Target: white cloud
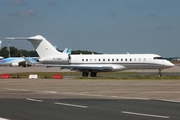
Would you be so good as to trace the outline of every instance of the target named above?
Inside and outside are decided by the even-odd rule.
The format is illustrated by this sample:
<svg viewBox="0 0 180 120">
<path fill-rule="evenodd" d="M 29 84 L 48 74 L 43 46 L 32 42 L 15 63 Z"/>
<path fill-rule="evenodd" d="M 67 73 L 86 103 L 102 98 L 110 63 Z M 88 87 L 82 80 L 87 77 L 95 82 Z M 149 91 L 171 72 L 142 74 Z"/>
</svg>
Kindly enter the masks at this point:
<svg viewBox="0 0 180 120">
<path fill-rule="evenodd" d="M 31 16 L 35 14 L 36 13 L 35 10 L 26 10 L 28 11 L 22 10 L 24 11 L 14 12 L 16 13 L 12 13 L 9 15 L 16 16 Z"/>
<path fill-rule="evenodd" d="M 50 2 L 49 0 L 48 5 L 55 6 L 57 4 L 55 2 L 51 1 Z"/>
<path fill-rule="evenodd" d="M 21 5 L 25 4 L 23 0 L 12 0 L 9 2 L 7 2 L 7 4 L 12 5 Z"/>
</svg>

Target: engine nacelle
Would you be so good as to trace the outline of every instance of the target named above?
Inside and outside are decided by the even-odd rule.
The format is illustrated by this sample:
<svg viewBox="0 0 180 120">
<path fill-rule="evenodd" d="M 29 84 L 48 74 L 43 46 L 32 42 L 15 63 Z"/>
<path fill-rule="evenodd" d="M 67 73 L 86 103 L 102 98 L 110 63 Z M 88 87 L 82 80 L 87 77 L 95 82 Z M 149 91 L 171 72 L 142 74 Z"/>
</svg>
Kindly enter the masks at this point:
<svg viewBox="0 0 180 120">
<path fill-rule="evenodd" d="M 10 65 L 15 66 L 19 66 L 19 63 L 13 63 Z"/>
<path fill-rule="evenodd" d="M 122 65 L 112 65 L 113 69 L 112 71 L 121 71 L 126 69 L 126 67 Z"/>
<path fill-rule="evenodd" d="M 41 59 L 37 60 L 41 63 L 46 64 L 65 64 L 69 63 L 71 58 L 70 55 L 67 54 L 63 54 L 65 55 L 54 56 L 46 58 Z"/>
</svg>

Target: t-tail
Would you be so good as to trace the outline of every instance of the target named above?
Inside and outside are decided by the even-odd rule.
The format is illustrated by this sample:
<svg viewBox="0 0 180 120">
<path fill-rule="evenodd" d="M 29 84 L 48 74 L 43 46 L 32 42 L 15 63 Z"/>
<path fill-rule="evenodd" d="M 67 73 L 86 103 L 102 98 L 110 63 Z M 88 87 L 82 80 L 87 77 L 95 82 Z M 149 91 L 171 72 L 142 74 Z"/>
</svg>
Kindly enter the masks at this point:
<svg viewBox="0 0 180 120">
<path fill-rule="evenodd" d="M 44 37 L 40 35 L 36 35 L 36 36 L 26 38 L 22 37 L 15 37 L 17 38 L 8 37 L 5 39 L 9 39 L 16 40 L 14 39 L 21 40 L 27 40 L 31 42 L 34 47 L 40 58 L 44 58 L 52 56 L 57 56 L 63 53 L 60 52 L 58 51 L 54 48 L 55 47 L 51 45 Z"/>
</svg>

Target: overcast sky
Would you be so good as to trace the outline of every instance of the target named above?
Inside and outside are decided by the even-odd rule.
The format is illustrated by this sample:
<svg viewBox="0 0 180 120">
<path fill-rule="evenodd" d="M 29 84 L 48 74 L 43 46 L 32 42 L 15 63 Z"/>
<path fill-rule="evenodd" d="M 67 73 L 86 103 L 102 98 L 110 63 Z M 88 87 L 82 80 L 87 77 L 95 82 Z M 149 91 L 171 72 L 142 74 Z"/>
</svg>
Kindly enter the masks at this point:
<svg viewBox="0 0 180 120">
<path fill-rule="evenodd" d="M 165 57 L 173 57 L 180 56 L 180 0 L 0 0 L 0 40 L 3 40 L 2 47 L 8 45 L 8 41 L 3 39 L 6 37 L 28 37 L 36 35 L 43 35 L 48 41 L 62 50 L 66 47 L 76 50 L 86 50 L 104 53 L 155 53 Z M 30 42 L 26 41 L 11 41 L 11 45 L 19 49 L 34 50 L 34 49 Z"/>
</svg>

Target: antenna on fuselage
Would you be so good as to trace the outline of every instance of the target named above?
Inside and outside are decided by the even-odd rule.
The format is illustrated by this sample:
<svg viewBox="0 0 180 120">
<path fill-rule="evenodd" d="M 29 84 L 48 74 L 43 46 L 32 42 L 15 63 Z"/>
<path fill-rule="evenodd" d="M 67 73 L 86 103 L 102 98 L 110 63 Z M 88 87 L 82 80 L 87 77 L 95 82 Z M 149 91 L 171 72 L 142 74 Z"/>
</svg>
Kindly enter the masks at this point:
<svg viewBox="0 0 180 120">
<path fill-rule="evenodd" d="M 1 47 L 2 41 L 0 39 L 0 49 Z"/>
</svg>

